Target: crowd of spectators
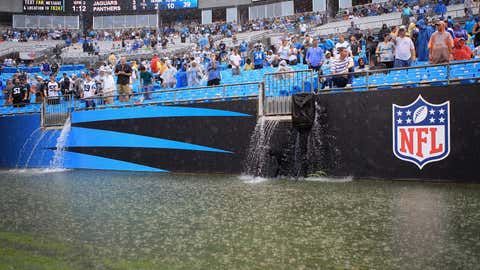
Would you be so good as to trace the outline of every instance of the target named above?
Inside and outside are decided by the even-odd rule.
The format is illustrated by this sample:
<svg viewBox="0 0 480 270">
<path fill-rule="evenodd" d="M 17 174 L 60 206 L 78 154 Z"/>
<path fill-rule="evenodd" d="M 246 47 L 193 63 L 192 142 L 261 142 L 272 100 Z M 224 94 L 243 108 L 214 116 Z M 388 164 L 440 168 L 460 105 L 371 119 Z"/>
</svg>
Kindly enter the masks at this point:
<svg viewBox="0 0 480 270">
<path fill-rule="evenodd" d="M 473 0 L 437 0 L 433 1 L 413 0 L 396 0 L 392 1 L 386 1 L 350 7 L 351 8 L 340 9 L 336 16 L 337 19 L 353 20 L 362 17 L 378 16 L 378 15 L 401 12 L 404 25 L 410 16 L 415 16 L 421 19 L 424 17 L 437 15 L 438 16 L 445 16 L 447 10 L 447 6 L 455 4 L 464 3 L 467 15 L 473 15 Z"/>
<path fill-rule="evenodd" d="M 215 42 L 211 37 L 212 30 L 201 26 L 182 30 L 195 44 L 189 51 L 177 55 L 160 56 L 155 53 L 151 59 L 140 59 L 128 62 L 126 58 L 112 53 L 101 67 L 74 75 L 58 74 L 59 66 L 55 63 L 51 63 L 46 59 L 41 65 L 41 72 L 49 79 L 39 76 L 30 77 L 26 73 L 15 74 L 3 87 L 6 103 L 21 107 L 30 101 L 30 95 L 35 95 L 35 102 L 42 102 L 46 97 L 50 103 L 57 103 L 62 99 L 74 98 L 84 100 L 86 107 L 95 107 L 98 102 L 109 104 L 115 102 L 113 97 L 116 93 L 120 102 L 128 102 L 132 97 L 132 88 L 143 94 L 137 102 L 151 99 L 154 86 L 166 89 L 218 85 L 222 83 L 222 70 L 230 69 L 232 76 L 242 76 L 242 73 L 273 66 L 280 73 L 291 71 L 293 65 L 304 64 L 319 74 L 333 75 L 322 81 L 324 87 L 345 87 L 352 83 L 352 72 L 377 68 L 408 67 L 415 61 L 428 62 L 432 64 L 448 63 L 453 60 L 466 60 L 480 56 L 480 23 L 477 17 L 470 16 L 464 24 L 457 23 L 451 18 L 431 18 L 412 13 L 403 21 L 404 25 L 389 27 L 385 25 L 376 33 L 370 30 L 363 31 L 352 21 L 351 26 L 346 33 L 327 37 L 312 37 L 302 31 L 296 33 L 286 32 L 280 43 L 269 46 L 260 43 L 252 44 L 242 40 L 229 46 L 222 40 Z M 134 30 L 129 33 L 131 38 L 147 39 L 142 45 L 155 47 L 159 41 L 153 33 L 143 30 Z M 88 33 L 92 39 L 106 38 L 106 34 L 93 33 Z M 119 31 L 113 35 L 127 39 L 127 31 Z M 224 35 L 221 25 L 213 31 L 219 31 Z M 294 19 L 301 23 L 300 14 Z M 470 42 L 476 46 L 473 50 L 469 47 Z M 162 34 L 169 33 L 165 28 Z"/>
</svg>

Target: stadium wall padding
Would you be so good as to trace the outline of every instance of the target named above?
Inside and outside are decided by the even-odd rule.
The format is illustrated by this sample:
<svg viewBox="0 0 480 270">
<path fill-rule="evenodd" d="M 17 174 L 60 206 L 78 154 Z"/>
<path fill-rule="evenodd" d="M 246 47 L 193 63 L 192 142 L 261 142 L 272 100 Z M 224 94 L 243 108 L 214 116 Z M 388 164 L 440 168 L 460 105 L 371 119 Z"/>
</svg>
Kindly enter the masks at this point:
<svg viewBox="0 0 480 270">
<path fill-rule="evenodd" d="M 441 180 L 479 180 L 477 166 L 480 162 L 480 89 L 478 84 L 431 87 L 364 92 L 332 93 L 315 96 L 317 121 L 310 131 L 298 131 L 289 123 L 280 123 L 273 136 L 268 159 L 276 161 L 269 174 L 273 176 L 287 174 L 295 164 L 291 157 L 296 152 L 292 149 L 299 137 L 306 140 L 316 134 L 318 141 L 314 143 L 300 143 L 308 156 L 305 171 L 310 173 L 322 170 L 333 176 L 352 176 L 356 178 Z M 147 106 L 74 112 L 72 116 L 72 127 L 65 144 L 63 167 L 70 168 L 172 172 L 241 174 L 252 132 L 256 125 L 257 100 L 239 100 L 175 106 Z M 397 158 L 393 152 L 392 104 L 404 106 L 413 103 L 420 95 L 428 102 L 436 104 L 450 101 L 450 153 L 446 158 L 427 164 L 421 169 L 415 164 Z M 0 166 L 9 168 L 38 167 L 49 167 L 54 158 L 56 145 L 60 130 L 39 130 L 40 118 L 39 114 L 0 117 L 0 127 L 2 131 Z"/>
<path fill-rule="evenodd" d="M 297 130 L 293 123 L 283 123 L 278 126 L 271 141 L 268 170 L 269 176 L 282 175 L 293 176 L 316 175 L 351 176 L 358 179 L 402 179 L 469 181 L 480 181 L 479 171 L 477 167 L 480 162 L 480 91 L 479 84 L 474 85 L 458 85 L 447 87 L 430 87 L 379 91 L 335 93 L 316 95 L 316 121 L 310 130 Z M 413 104 L 420 96 L 432 104 L 450 103 L 450 152 L 444 159 L 426 164 L 420 169 L 418 165 L 398 158 L 394 155 L 392 104 L 404 106 Z M 302 145 L 307 145 L 307 150 L 302 149 Z M 304 136 L 305 131 L 310 134 Z"/>
<path fill-rule="evenodd" d="M 250 134 L 256 123 L 257 100 L 241 100 L 233 102 L 219 102 L 187 105 L 183 106 L 155 106 L 135 107 L 73 112 L 71 128 L 65 141 L 62 166 L 66 168 L 80 168 L 174 172 L 223 173 L 239 173 L 247 150 L 244 146 L 249 144 Z M 39 128 L 40 116 L 33 114 L 0 118 L 0 127 L 5 131 L 2 135 L 2 155 L 0 159 L 0 166 L 21 168 L 28 167 L 50 167 L 54 158 L 57 141 L 61 133 L 61 130 L 44 130 Z"/>
<path fill-rule="evenodd" d="M 341 154 L 341 161 L 333 173 L 341 175 L 350 175 L 361 178 L 412 179 L 438 179 L 480 181 L 479 171 L 477 167 L 480 161 L 480 87 L 477 83 L 466 85 L 454 85 L 447 87 L 434 87 L 414 88 L 356 93 L 337 93 L 318 96 L 318 104 L 325 108 L 328 119 L 329 135 L 335 138 L 335 144 Z M 420 95 L 430 103 L 439 104 L 450 101 L 450 153 L 445 159 L 427 164 L 420 170 L 416 164 L 402 160 L 393 155 L 392 104 L 407 105 L 415 101 Z"/>
</svg>

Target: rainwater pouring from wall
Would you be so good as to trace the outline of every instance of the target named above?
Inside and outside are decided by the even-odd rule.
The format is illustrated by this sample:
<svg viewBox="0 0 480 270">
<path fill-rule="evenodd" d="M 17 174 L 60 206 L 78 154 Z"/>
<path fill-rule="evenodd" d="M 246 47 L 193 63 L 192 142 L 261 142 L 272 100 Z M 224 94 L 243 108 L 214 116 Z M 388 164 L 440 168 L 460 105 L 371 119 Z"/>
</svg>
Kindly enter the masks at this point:
<svg viewBox="0 0 480 270">
<path fill-rule="evenodd" d="M 65 148 L 67 141 L 71 128 L 71 122 L 70 118 L 67 118 L 58 138 L 55 146 L 54 155 L 52 161 L 51 160 L 49 169 L 62 169 L 64 166 L 64 156 Z"/>
<path fill-rule="evenodd" d="M 270 161 L 270 146 L 272 137 L 278 125 L 279 121 L 275 120 L 268 120 L 263 116 L 258 118 L 253 134 L 251 136 L 249 147 L 243 171 L 243 174 L 246 175 L 256 177 L 258 176 L 263 177 L 268 175 L 268 168 Z"/>
</svg>

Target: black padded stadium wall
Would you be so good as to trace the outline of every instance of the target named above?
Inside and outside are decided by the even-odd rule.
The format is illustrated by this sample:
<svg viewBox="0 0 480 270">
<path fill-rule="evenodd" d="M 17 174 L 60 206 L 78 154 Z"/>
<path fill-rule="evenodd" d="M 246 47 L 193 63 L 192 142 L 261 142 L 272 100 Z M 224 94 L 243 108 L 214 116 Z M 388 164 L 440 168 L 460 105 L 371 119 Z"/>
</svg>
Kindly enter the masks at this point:
<svg viewBox="0 0 480 270">
<path fill-rule="evenodd" d="M 480 160 L 480 87 L 477 83 L 473 85 L 458 85 L 446 87 L 430 87 L 356 93 L 334 93 L 317 96 L 317 103 L 325 109 L 328 120 L 328 138 L 334 138 L 334 146 L 339 154 L 337 165 L 332 173 L 338 175 L 349 175 L 360 178 L 407 179 L 457 180 L 476 181 L 480 180 L 478 167 Z M 427 164 L 420 169 L 416 164 L 397 158 L 394 153 L 393 132 L 392 104 L 407 105 L 415 101 L 420 96 L 430 103 L 439 104 L 449 101 L 450 105 L 450 152 L 443 160 L 435 161 Z"/>
</svg>

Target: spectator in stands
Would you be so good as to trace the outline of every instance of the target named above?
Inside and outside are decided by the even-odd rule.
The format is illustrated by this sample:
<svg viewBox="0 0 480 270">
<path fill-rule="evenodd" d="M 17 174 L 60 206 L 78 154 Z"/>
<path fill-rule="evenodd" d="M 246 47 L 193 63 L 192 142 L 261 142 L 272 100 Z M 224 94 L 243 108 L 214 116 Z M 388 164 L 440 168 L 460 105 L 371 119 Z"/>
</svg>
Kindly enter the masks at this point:
<svg viewBox="0 0 480 270">
<path fill-rule="evenodd" d="M 44 75 L 48 75 L 52 72 L 51 68 L 50 63 L 49 63 L 47 58 L 45 58 L 43 62 L 41 64 L 41 71 Z"/>
<path fill-rule="evenodd" d="M 451 16 L 447 16 L 446 25 L 447 23 L 447 28 L 449 28 L 453 29 L 454 27 L 454 21 L 452 17 Z"/>
<path fill-rule="evenodd" d="M 12 79 L 8 79 L 10 80 L 7 80 L 6 86 L 3 90 L 5 103 L 3 104 L 7 105 L 10 105 L 12 101 L 11 98 L 12 92 L 14 87 L 14 83 Z"/>
<path fill-rule="evenodd" d="M 139 78 L 139 73 L 137 61 L 133 60 L 135 61 L 131 61 L 130 65 L 132 69 L 132 74 L 130 78 L 130 84 L 132 85 L 136 85 L 137 81 Z"/>
<path fill-rule="evenodd" d="M 150 69 L 151 71 L 154 75 L 158 73 L 159 69 L 159 61 L 158 56 L 155 52 L 153 55 L 152 61 L 151 59 Z"/>
<path fill-rule="evenodd" d="M 472 52 L 473 56 L 475 59 L 479 59 L 480 57 L 480 46 L 475 48 L 474 49 Z"/>
<path fill-rule="evenodd" d="M 378 45 L 378 42 L 375 41 L 373 36 L 371 35 L 369 36 L 367 36 L 366 43 L 365 48 L 366 46 L 366 54 L 368 58 L 368 63 L 373 66 L 376 62 L 376 49 Z M 383 41 L 383 38 L 382 39 Z"/>
<path fill-rule="evenodd" d="M 289 57 L 291 53 L 289 44 L 287 39 L 283 39 L 281 44 L 278 49 L 278 54 L 280 58 L 280 62 L 281 60 L 285 60 L 287 64 L 288 62 L 289 64 Z"/>
<path fill-rule="evenodd" d="M 241 59 L 242 61 L 241 57 L 238 52 L 238 49 L 235 49 L 233 53 L 230 57 L 230 62 L 232 69 L 232 75 L 240 75 L 240 71 Z"/>
<path fill-rule="evenodd" d="M 97 86 L 96 82 L 92 79 L 90 74 L 86 72 L 85 77 L 85 81 L 83 82 L 82 97 L 85 100 L 86 108 L 94 108 L 96 107 L 96 103 L 94 98 L 96 94 Z"/>
<path fill-rule="evenodd" d="M 14 107 L 23 107 L 25 106 L 25 102 L 27 98 L 27 92 L 28 94 L 27 88 L 25 84 L 25 81 L 23 79 L 20 81 L 17 80 L 13 87 L 9 98 L 11 101 Z"/>
<path fill-rule="evenodd" d="M 393 43 L 396 38 L 398 34 L 398 30 L 399 30 L 398 26 L 394 25 L 396 26 L 392 26 L 391 29 L 390 35 L 392 39 Z"/>
<path fill-rule="evenodd" d="M 369 70 L 369 66 L 367 65 L 366 64 L 365 59 L 363 58 L 359 58 L 358 61 L 358 66 L 355 67 L 354 71 L 357 72 L 365 71 Z"/>
<path fill-rule="evenodd" d="M 415 61 L 415 48 L 412 40 L 408 37 L 406 37 L 406 30 L 404 26 L 401 26 L 398 32 L 398 36 L 395 42 L 395 54 L 394 67 L 398 68 L 401 67 L 408 67 L 412 64 L 410 63 Z"/>
<path fill-rule="evenodd" d="M 128 102 L 131 94 L 130 77 L 132 75 L 132 71 L 131 67 L 127 63 L 126 58 L 127 57 L 123 56 L 120 63 L 115 67 L 115 74 L 117 77 L 117 89 L 119 96 L 120 103 L 121 102 Z"/>
<path fill-rule="evenodd" d="M 55 79 L 55 75 L 51 74 L 50 77 L 50 79 L 47 84 L 48 104 L 59 104 L 60 102 L 59 92 L 60 90 L 58 82 Z"/>
<path fill-rule="evenodd" d="M 353 36 L 355 33 L 355 29 L 356 29 L 354 21 L 352 21 L 350 22 L 350 26 L 347 30 L 348 37 L 349 36 Z"/>
<path fill-rule="evenodd" d="M 70 99 L 70 79 L 67 75 L 66 73 L 63 73 L 62 77 L 59 82 L 60 88 L 62 95 L 66 101 Z"/>
<path fill-rule="evenodd" d="M 166 62 L 164 58 L 160 59 L 159 58 L 158 65 L 158 73 L 160 77 L 167 68 Z"/>
<path fill-rule="evenodd" d="M 286 64 L 288 63 L 284 60 L 281 60 L 279 63 L 278 70 L 277 68 L 276 73 L 284 73 L 279 75 L 278 74 L 278 79 L 282 79 L 291 78 L 295 75 L 292 73 L 288 73 L 294 70 Z"/>
<path fill-rule="evenodd" d="M 36 83 L 35 86 L 35 102 L 38 103 L 43 103 L 44 99 L 47 95 L 46 91 L 47 89 L 47 83 L 45 82 L 41 76 L 35 76 Z"/>
<path fill-rule="evenodd" d="M 476 22 L 473 28 L 472 34 L 475 35 L 474 40 L 474 47 L 476 47 L 480 46 L 480 20 L 478 17 L 476 18 L 475 19 Z"/>
<path fill-rule="evenodd" d="M 321 68 L 322 72 L 322 74 L 329 74 L 331 69 L 331 64 L 333 60 L 332 56 L 331 58 L 331 53 L 330 51 L 326 51 L 324 57 L 323 63 Z"/>
<path fill-rule="evenodd" d="M 445 21 L 446 29 L 446 31 L 451 35 L 452 41 L 455 37 L 453 29 L 453 23 L 451 27 L 447 24 L 447 21 Z"/>
<path fill-rule="evenodd" d="M 311 47 L 312 41 L 311 37 L 308 35 L 306 35 L 302 43 L 301 52 L 303 60 L 303 64 L 307 64 L 306 59 L 306 54 L 309 47 Z M 324 47 L 326 47 L 325 45 Z"/>
<path fill-rule="evenodd" d="M 362 48 L 360 43 L 355 36 L 351 36 L 350 39 L 350 44 L 351 52 L 352 56 L 357 56 L 362 52 Z"/>
<path fill-rule="evenodd" d="M 347 48 L 339 47 L 339 56 L 332 61 L 331 68 L 331 74 L 338 75 L 331 78 L 331 82 L 337 87 L 342 88 L 346 86 L 349 82 L 349 78 L 348 74 L 350 69 L 354 67 L 354 63 L 352 58 L 349 55 Z"/>
<path fill-rule="evenodd" d="M 461 27 L 460 23 L 455 23 L 453 31 L 454 31 L 454 34 L 455 38 L 463 38 L 464 40 L 468 40 L 468 34 L 466 30 Z"/>
<path fill-rule="evenodd" d="M 112 70 L 109 66 L 105 66 L 107 67 L 104 67 L 104 72 L 105 74 L 103 80 L 102 88 L 102 92 L 104 99 L 104 103 L 107 104 L 113 104 L 114 100 L 115 88 L 115 83 L 114 79 L 112 75 Z"/>
<path fill-rule="evenodd" d="M 443 19 L 446 12 L 447 12 L 447 8 L 445 4 L 444 4 L 442 0 L 440 0 L 435 4 L 434 8 L 434 12 L 435 14 L 440 16 L 441 19 Z"/>
<path fill-rule="evenodd" d="M 429 51 L 428 44 L 431 37 L 431 36 L 435 31 L 433 27 L 429 25 L 427 18 L 418 21 L 417 24 L 417 30 L 415 31 L 418 31 L 417 38 L 415 43 L 417 52 L 417 57 L 418 61 L 428 61 L 429 57 Z"/>
<path fill-rule="evenodd" d="M 289 64 L 290 65 L 297 65 L 298 63 L 298 58 L 297 56 L 298 52 L 296 48 L 295 48 L 293 44 L 291 44 L 290 47 Z"/>
<path fill-rule="evenodd" d="M 244 66 L 244 71 L 246 71 L 253 70 L 254 68 L 254 66 L 250 58 L 247 58 Z"/>
<path fill-rule="evenodd" d="M 141 90 L 142 88 L 143 96 L 144 100 L 150 100 L 152 99 L 152 95 L 151 93 L 153 89 L 154 81 L 155 80 L 153 75 L 151 72 L 147 71 L 146 67 L 142 65 L 140 68 L 140 77 L 139 75 L 140 81 L 139 79 L 140 85 Z"/>
<path fill-rule="evenodd" d="M 307 25 L 304 23 L 302 23 L 299 25 L 300 31 L 301 36 L 305 36 L 305 34 L 307 31 Z"/>
<path fill-rule="evenodd" d="M 324 56 L 323 51 L 318 45 L 318 39 L 314 39 L 311 47 L 307 49 L 306 61 L 310 69 L 312 69 L 317 72 L 322 72 L 321 67 L 323 63 L 323 60 Z"/>
<path fill-rule="evenodd" d="M 446 63 L 450 61 L 453 44 L 453 41 L 450 34 L 446 32 L 446 26 L 444 22 L 440 21 L 436 23 L 437 31 L 433 33 L 431 37 L 428 45 L 429 51 L 429 60 L 431 64 L 437 64 Z"/>
<path fill-rule="evenodd" d="M 165 88 L 174 88 L 176 84 L 175 73 L 176 75 L 177 71 L 175 67 L 174 67 L 169 63 L 167 63 L 167 68 L 163 73 L 161 77 L 162 81 L 163 79 L 162 86 Z"/>
<path fill-rule="evenodd" d="M 200 65 L 196 64 L 198 63 L 194 61 L 191 61 L 187 71 L 187 75 L 188 85 L 190 87 L 195 87 L 200 86 L 203 75 Z"/>
<path fill-rule="evenodd" d="M 455 38 L 454 42 L 454 46 L 452 52 L 454 61 L 455 60 L 469 60 L 473 57 L 472 52 L 470 48 L 465 44 L 465 40 L 462 36 L 462 38 Z"/>
<path fill-rule="evenodd" d="M 403 8 L 402 9 L 401 18 L 402 16 L 402 25 L 407 26 L 409 25 L 410 21 L 410 17 L 414 16 L 413 15 L 412 11 L 408 4 L 405 4 Z"/>
<path fill-rule="evenodd" d="M 108 58 L 108 61 L 111 66 L 115 66 L 117 64 L 117 60 L 115 54 L 112 52 L 111 52 Z"/>
<path fill-rule="evenodd" d="M 392 43 L 392 38 L 390 34 L 385 34 L 383 42 L 379 43 L 376 52 L 377 58 L 377 63 L 381 63 L 381 64 L 385 65 L 386 68 L 392 68 L 394 64 L 394 54 L 395 46 L 393 42 Z"/>
<path fill-rule="evenodd" d="M 358 28 L 355 28 L 355 32 L 353 36 L 358 41 L 362 40 L 364 37 L 363 33 L 361 32 L 360 28 L 356 27 Z M 369 30 L 371 31 L 370 28 Z"/>
<path fill-rule="evenodd" d="M 184 63 L 180 69 L 177 72 L 175 76 L 176 80 L 176 88 L 184 88 L 188 86 L 187 69 L 187 63 Z"/>
<path fill-rule="evenodd" d="M 339 49 L 341 48 L 345 48 L 350 56 L 351 54 L 351 50 L 349 42 L 345 40 L 345 38 L 343 34 L 340 34 L 338 37 L 338 41 L 335 45 L 334 56 L 337 57 L 340 53 Z"/>
<path fill-rule="evenodd" d="M 74 90 L 74 95 L 76 99 L 80 99 L 82 94 L 83 88 L 83 84 L 84 80 L 86 77 L 84 72 L 82 72 L 81 71 L 80 76 L 76 77 L 78 76 L 73 77 L 72 75 L 72 82 L 74 83 L 74 87 L 73 92 Z"/>
<path fill-rule="evenodd" d="M 239 46 L 240 55 L 242 58 L 243 59 L 247 58 L 249 47 L 248 49 L 249 43 L 244 40 L 243 39 Z"/>
<path fill-rule="evenodd" d="M 384 40 L 385 34 L 390 34 L 390 30 L 386 24 L 383 24 L 381 29 L 380 30 L 378 34 L 378 38 L 379 42 L 383 42 Z"/>
<path fill-rule="evenodd" d="M 255 50 L 253 53 L 253 57 L 254 61 L 253 60 L 254 68 L 255 69 L 262 69 L 264 64 L 265 58 L 265 54 L 261 47 L 261 46 L 256 45 Z"/>
<path fill-rule="evenodd" d="M 221 80 L 221 76 L 220 69 L 218 66 L 219 64 L 216 60 L 216 58 L 213 54 L 212 56 L 209 65 L 207 69 L 207 86 L 219 85 Z"/>
</svg>

